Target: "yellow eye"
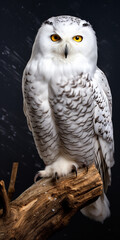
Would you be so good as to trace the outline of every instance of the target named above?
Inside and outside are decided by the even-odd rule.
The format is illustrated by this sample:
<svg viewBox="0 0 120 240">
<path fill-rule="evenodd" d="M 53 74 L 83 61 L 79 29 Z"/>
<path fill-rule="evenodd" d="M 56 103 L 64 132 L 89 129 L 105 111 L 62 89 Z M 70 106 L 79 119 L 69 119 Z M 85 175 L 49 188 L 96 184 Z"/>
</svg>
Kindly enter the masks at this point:
<svg viewBox="0 0 120 240">
<path fill-rule="evenodd" d="M 51 40 L 55 42 L 61 40 L 60 36 L 56 34 L 52 34 L 54 35 L 51 35 Z"/>
<path fill-rule="evenodd" d="M 83 39 L 83 37 L 79 35 L 76 36 L 75 37 L 74 35 L 73 40 L 77 42 L 81 42 Z"/>
</svg>

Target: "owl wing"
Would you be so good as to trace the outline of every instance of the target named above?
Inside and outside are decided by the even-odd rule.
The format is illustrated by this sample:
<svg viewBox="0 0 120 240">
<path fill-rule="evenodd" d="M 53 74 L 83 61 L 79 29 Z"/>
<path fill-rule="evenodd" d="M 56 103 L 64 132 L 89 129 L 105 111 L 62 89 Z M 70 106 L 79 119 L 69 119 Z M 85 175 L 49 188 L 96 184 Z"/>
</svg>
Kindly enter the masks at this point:
<svg viewBox="0 0 120 240">
<path fill-rule="evenodd" d="M 107 79 L 103 73 L 100 69 L 97 69 L 93 79 L 93 96 L 95 105 L 94 118 L 94 129 L 96 134 L 95 137 L 95 153 L 96 157 L 95 162 L 103 180 L 104 187 L 105 191 L 107 190 L 107 186 L 111 183 L 111 167 L 113 166 L 114 162 L 113 154 L 114 152 L 114 141 L 113 136 L 112 115 L 112 98 L 110 90 Z"/>
<path fill-rule="evenodd" d="M 31 123 L 30 120 L 27 106 L 25 98 L 24 89 L 24 85 L 27 78 L 26 69 L 25 69 L 23 73 L 22 82 L 22 86 L 23 100 L 23 111 L 25 115 L 27 120 L 27 124 L 30 131 L 32 131 Z"/>
<path fill-rule="evenodd" d="M 111 115 L 112 117 L 112 98 L 111 91 L 109 86 L 108 81 L 104 73 L 98 68 L 97 69 L 95 73 L 95 80 L 96 78 L 95 82 L 97 79 L 97 81 L 99 85 L 100 86 L 101 86 L 107 97 L 110 110 Z"/>
<path fill-rule="evenodd" d="M 55 161 L 57 156 L 59 155 L 59 138 L 55 123 L 53 118 L 52 111 L 50 107 L 47 94 L 46 95 L 47 89 L 47 82 L 45 87 L 44 84 L 39 81 L 37 81 L 37 77 L 35 76 L 33 71 L 30 69 L 33 67 L 26 67 L 23 74 L 22 84 L 23 100 L 23 107 L 25 115 L 27 119 L 27 124 L 33 135 L 34 140 L 36 145 L 36 147 L 40 156 L 43 160 L 46 165 L 48 165 Z"/>
<path fill-rule="evenodd" d="M 27 106 L 24 98 L 23 103 L 23 110 L 27 120 L 27 124 L 30 131 L 32 131 L 31 123 L 30 120 L 29 115 L 27 110 Z"/>
</svg>

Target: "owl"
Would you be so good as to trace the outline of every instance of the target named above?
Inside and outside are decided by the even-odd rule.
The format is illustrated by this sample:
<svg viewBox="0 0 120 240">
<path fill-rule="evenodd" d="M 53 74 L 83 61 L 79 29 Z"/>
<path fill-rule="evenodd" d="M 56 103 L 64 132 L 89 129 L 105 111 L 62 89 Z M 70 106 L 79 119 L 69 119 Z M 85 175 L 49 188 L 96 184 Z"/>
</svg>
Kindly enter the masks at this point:
<svg viewBox="0 0 120 240">
<path fill-rule="evenodd" d="M 24 112 L 27 119 L 28 126 L 33 135 L 34 141 L 39 154 L 46 166 L 44 170 L 39 171 L 35 178 L 39 177 L 49 177 L 56 178 L 67 175 L 73 170 L 77 173 L 77 169 L 83 167 L 87 167 L 94 162 L 100 174 L 103 182 L 104 190 L 103 194 L 93 203 L 81 210 L 82 213 L 92 219 L 102 222 L 110 215 L 109 202 L 106 196 L 107 189 L 111 182 L 111 168 L 114 163 L 113 155 L 114 151 L 114 145 L 112 119 L 112 100 L 111 93 L 108 82 L 103 72 L 97 66 L 97 44 L 95 32 L 89 22 L 76 17 L 64 15 L 50 18 L 44 22 L 38 31 L 32 50 L 31 56 L 24 70 L 22 84 Z"/>
</svg>

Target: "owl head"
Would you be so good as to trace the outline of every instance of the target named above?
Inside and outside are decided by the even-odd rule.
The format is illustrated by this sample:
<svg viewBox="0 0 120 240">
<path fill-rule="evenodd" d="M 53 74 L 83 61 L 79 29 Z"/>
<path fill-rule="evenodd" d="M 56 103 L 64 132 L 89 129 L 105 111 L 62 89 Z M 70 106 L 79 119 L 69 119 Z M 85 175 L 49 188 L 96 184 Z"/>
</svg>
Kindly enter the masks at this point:
<svg viewBox="0 0 120 240">
<path fill-rule="evenodd" d="M 46 59 L 50 59 L 54 62 L 57 62 L 57 64 L 64 64 L 64 66 L 70 64 L 77 65 L 82 72 L 89 71 L 90 68 L 91 70 L 90 71 L 94 71 L 93 69 L 95 69 L 97 60 L 97 43 L 95 33 L 90 24 L 84 20 L 82 20 L 76 17 L 68 16 L 59 16 L 55 17 L 52 17 L 47 20 L 44 22 L 39 30 L 34 44 L 32 53 L 33 57 L 36 56 L 41 56 Z"/>
</svg>

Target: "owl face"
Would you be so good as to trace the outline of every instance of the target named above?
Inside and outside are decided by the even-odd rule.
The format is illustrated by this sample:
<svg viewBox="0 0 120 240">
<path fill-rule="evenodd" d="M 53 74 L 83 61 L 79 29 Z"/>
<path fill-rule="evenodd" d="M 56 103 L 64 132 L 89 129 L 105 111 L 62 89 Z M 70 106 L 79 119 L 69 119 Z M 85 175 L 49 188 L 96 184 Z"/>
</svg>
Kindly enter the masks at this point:
<svg viewBox="0 0 120 240">
<path fill-rule="evenodd" d="M 58 17 L 53 17 L 44 22 L 38 33 L 38 43 L 40 51 L 43 55 L 48 55 L 48 56 L 52 54 L 52 57 L 55 57 L 68 60 L 70 56 L 74 57 L 74 56 L 79 54 L 89 58 L 92 52 L 96 54 L 97 47 L 95 34 L 90 24 L 85 21 L 75 17 L 65 16 L 60 16 Z"/>
<path fill-rule="evenodd" d="M 92 28 L 90 24 L 84 20 L 79 19 L 79 18 L 68 16 L 60 16 L 56 17 L 53 17 L 44 22 L 38 32 L 34 46 L 33 50 L 33 54 L 42 55 L 42 57 L 46 58 L 47 59 L 51 59 L 59 64 L 61 62 L 65 64 L 68 63 L 78 62 L 78 63 L 86 65 L 91 64 L 96 65 L 97 59 L 97 46 L 95 33 Z"/>
</svg>

